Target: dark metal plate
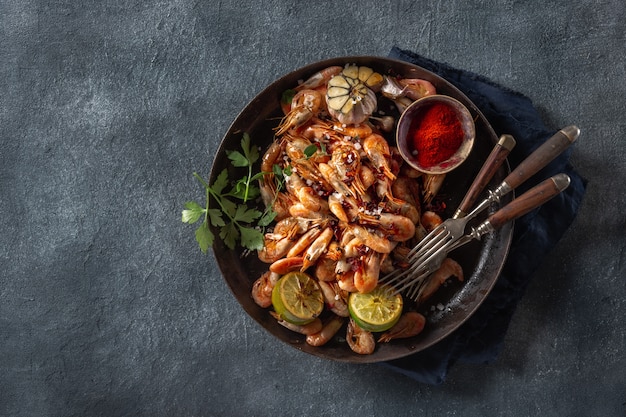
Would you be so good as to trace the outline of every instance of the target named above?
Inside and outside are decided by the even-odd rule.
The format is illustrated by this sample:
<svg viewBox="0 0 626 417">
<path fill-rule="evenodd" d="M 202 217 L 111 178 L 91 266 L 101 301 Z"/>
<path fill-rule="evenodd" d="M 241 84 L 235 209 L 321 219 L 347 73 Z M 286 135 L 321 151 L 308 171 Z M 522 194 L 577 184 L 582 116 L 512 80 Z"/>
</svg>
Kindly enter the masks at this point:
<svg viewBox="0 0 626 417">
<path fill-rule="evenodd" d="M 322 347 L 311 347 L 305 343 L 304 337 L 282 327 L 269 315 L 268 310 L 258 307 L 250 297 L 252 283 L 269 267 L 258 260 L 255 253 L 244 256 L 241 250 L 231 251 L 217 238 L 213 248 L 215 257 L 226 282 L 245 311 L 265 329 L 277 338 L 299 350 L 327 359 L 357 363 L 369 363 L 397 359 L 420 351 L 436 343 L 450 334 L 469 318 L 487 296 L 499 276 L 510 246 L 513 225 L 509 223 L 500 230 L 478 242 L 474 242 L 452 253 L 451 257 L 462 265 L 465 275 L 464 283 L 453 282 L 440 290 L 421 311 L 427 316 L 426 329 L 419 335 L 411 338 L 378 345 L 373 355 L 362 356 L 352 352 L 345 342 L 345 332 L 341 330 L 334 340 Z M 273 129 L 278 123 L 282 115 L 279 104 L 282 93 L 321 69 L 334 65 L 356 64 L 368 66 L 382 74 L 395 74 L 409 78 L 423 78 L 433 83 L 439 93 L 451 96 L 465 104 L 474 116 L 476 123 L 476 140 L 471 154 L 467 161 L 456 170 L 448 174 L 440 192 L 447 206 L 446 216 L 450 217 L 461 201 L 472 181 L 498 139 L 488 122 L 472 102 L 462 93 L 447 81 L 424 69 L 405 62 L 385 58 L 360 56 L 336 58 L 311 64 L 288 74 L 274 82 L 255 97 L 235 119 L 225 136 L 215 157 L 210 176 L 210 183 L 225 168 L 232 169 L 225 151 L 239 149 L 242 132 L 248 132 L 254 144 L 259 146 L 263 153 L 273 138 Z M 504 164 L 493 178 L 489 187 L 493 188 L 505 178 L 509 171 L 508 165 Z M 513 197 L 509 194 L 500 204 L 506 204 Z"/>
</svg>

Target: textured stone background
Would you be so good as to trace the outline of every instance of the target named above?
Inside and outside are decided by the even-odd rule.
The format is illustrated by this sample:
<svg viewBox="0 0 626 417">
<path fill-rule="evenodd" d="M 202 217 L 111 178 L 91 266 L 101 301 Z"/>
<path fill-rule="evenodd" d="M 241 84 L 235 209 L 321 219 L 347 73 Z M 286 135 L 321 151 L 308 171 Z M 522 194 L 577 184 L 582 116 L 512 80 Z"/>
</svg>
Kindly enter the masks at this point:
<svg viewBox="0 0 626 417">
<path fill-rule="evenodd" d="M 626 266 L 625 242 L 626 112 L 626 7 L 622 0 L 534 2 L 514 0 L 299 2 L 275 0 L 211 1 L 168 0 L 126 1 L 0 0 L 0 379 L 0 416 L 256 415 L 587 416 L 626 416 Z M 583 130 L 571 160 L 590 183 L 579 217 L 534 278 L 514 318 L 500 359 L 492 365 L 456 365 L 442 387 L 425 386 L 378 366 L 359 366 L 322 361 L 279 343 L 243 313 L 221 277 L 213 257 L 197 251 L 192 228 L 179 222 L 183 202 L 202 193 L 191 172 L 207 172 L 222 135 L 245 104 L 275 78 L 312 61 L 343 55 L 386 55 L 393 44 L 480 74 L 531 97 L 551 129 L 575 123 Z"/>
</svg>

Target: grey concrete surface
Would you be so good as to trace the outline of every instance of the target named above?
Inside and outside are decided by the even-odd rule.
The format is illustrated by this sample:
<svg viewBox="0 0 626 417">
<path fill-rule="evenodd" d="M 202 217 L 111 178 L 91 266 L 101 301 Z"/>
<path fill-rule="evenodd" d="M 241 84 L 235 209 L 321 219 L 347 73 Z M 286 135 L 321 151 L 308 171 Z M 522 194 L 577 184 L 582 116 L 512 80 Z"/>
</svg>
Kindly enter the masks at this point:
<svg viewBox="0 0 626 417">
<path fill-rule="evenodd" d="M 624 236 L 626 229 L 626 122 L 626 6 L 622 0 L 536 2 L 511 0 L 305 2 L 281 1 L 138 1 L 0 0 L 0 416 L 173 416 L 368 415 L 471 416 L 626 416 L 626 246 Z M 552 129 L 576 123 L 583 132 L 571 160 L 590 184 L 577 220 L 534 277 L 516 313 L 499 360 L 489 365 L 456 365 L 443 386 L 423 385 L 376 365 L 360 366 L 322 361 L 276 341 L 245 314 L 222 279 L 213 257 L 197 250 L 192 227 L 180 223 L 181 205 L 201 192 L 191 172 L 207 172 L 222 135 L 245 104 L 275 78 L 305 64 L 325 58 L 348 55 L 386 55 L 393 45 L 484 75 L 531 98 Z"/>
</svg>

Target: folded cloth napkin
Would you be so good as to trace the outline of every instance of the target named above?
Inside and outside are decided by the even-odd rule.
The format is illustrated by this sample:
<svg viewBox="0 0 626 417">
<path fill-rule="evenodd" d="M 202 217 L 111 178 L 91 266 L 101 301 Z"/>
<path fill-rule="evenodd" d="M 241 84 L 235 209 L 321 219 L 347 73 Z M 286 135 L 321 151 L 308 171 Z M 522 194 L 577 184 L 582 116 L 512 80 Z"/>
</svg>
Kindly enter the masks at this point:
<svg viewBox="0 0 626 417">
<path fill-rule="evenodd" d="M 432 347 L 404 358 L 381 364 L 423 383 L 434 384 L 443 383 L 451 366 L 458 361 L 468 363 L 489 363 L 495 360 L 501 350 L 505 334 L 517 304 L 521 298 L 533 274 L 545 256 L 557 243 L 574 220 L 586 188 L 586 180 L 579 175 L 569 163 L 570 148 L 515 191 L 518 195 L 544 179 L 562 172 L 570 176 L 572 182 L 566 190 L 539 208 L 516 220 L 511 248 L 502 272 L 494 287 L 475 314 L 452 334 Z M 497 135 L 508 133 L 516 139 L 516 145 L 509 157 L 510 166 L 515 167 L 530 153 L 556 132 L 545 126 L 530 99 L 521 94 L 502 87 L 481 76 L 422 57 L 412 52 L 393 47 L 388 57 L 406 61 L 428 70 L 442 77 L 457 87 L 478 107 L 494 129 Z"/>
</svg>

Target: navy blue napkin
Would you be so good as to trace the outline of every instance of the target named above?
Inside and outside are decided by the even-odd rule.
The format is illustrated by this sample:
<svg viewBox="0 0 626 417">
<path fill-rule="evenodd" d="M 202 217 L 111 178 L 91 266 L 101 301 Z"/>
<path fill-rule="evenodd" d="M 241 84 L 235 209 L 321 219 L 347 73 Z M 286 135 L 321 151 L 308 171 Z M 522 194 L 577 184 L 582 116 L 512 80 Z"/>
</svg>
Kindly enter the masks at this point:
<svg viewBox="0 0 626 417">
<path fill-rule="evenodd" d="M 504 337 L 517 304 L 523 295 L 532 276 L 544 258 L 560 239 L 574 220 L 586 189 L 586 180 L 579 175 L 569 163 L 570 148 L 516 190 L 517 196 L 544 179 L 562 172 L 570 176 L 571 184 L 565 191 L 539 208 L 516 220 L 511 248 L 502 272 L 490 294 L 473 316 L 452 334 L 437 344 L 423 351 L 407 357 L 381 364 L 423 383 L 440 384 L 444 382 L 451 366 L 458 361 L 468 363 L 491 363 L 496 359 L 502 348 Z M 516 139 L 516 146 L 508 157 L 511 167 L 517 166 L 524 158 L 556 132 L 546 127 L 530 99 L 519 93 L 498 85 L 482 76 L 458 69 L 420 56 L 412 52 L 393 47 L 388 57 L 406 61 L 426 69 L 444 78 L 466 94 L 481 111 L 493 127 L 497 135 L 508 133 Z"/>
</svg>

